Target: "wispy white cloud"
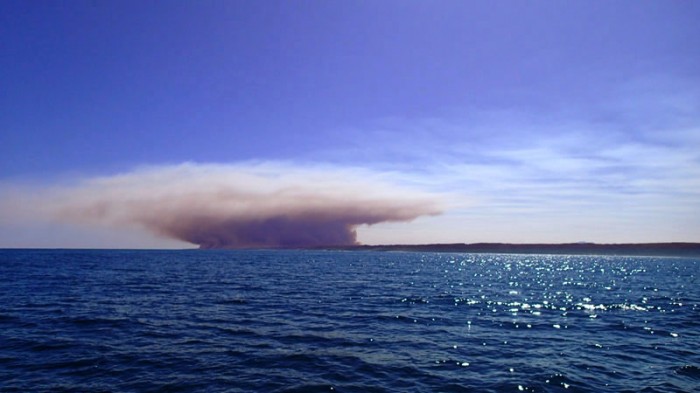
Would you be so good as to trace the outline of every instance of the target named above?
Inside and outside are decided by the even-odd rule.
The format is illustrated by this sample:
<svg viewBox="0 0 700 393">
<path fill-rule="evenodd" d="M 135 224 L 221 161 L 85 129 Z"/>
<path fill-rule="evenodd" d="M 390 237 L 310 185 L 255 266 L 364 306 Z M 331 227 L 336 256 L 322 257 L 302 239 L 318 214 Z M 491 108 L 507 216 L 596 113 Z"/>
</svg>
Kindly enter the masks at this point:
<svg viewBox="0 0 700 393">
<path fill-rule="evenodd" d="M 392 165 L 402 161 L 409 172 L 414 165 L 420 165 L 426 187 L 451 191 L 470 201 L 468 205 L 457 207 L 440 220 L 448 241 L 568 241 L 585 240 L 602 241 L 697 241 L 700 237 L 700 92 L 692 85 L 664 84 L 662 78 L 651 82 L 632 82 L 595 104 L 547 113 L 519 113 L 515 110 L 492 111 L 483 116 L 434 120 L 393 120 L 393 134 L 384 128 L 379 138 L 383 156 L 391 157 Z M 374 156 L 380 166 L 382 157 Z"/>
</svg>

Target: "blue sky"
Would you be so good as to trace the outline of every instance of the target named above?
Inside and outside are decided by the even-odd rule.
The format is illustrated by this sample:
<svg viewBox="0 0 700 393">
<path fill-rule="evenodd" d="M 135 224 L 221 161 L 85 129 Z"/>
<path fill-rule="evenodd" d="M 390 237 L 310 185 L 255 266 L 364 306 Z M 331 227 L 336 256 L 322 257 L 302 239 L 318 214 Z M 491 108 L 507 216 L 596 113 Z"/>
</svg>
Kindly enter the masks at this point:
<svg viewBox="0 0 700 393">
<path fill-rule="evenodd" d="M 35 204 L 52 206 L 52 191 L 77 192 L 97 178 L 142 173 L 146 167 L 168 171 L 188 164 L 210 174 L 209 165 L 227 166 L 233 172 L 262 165 L 296 173 L 322 166 L 327 175 L 370 172 L 393 185 L 436 196 L 443 214 L 358 228 L 358 240 L 368 243 L 474 242 L 481 241 L 542 242 L 588 241 L 607 242 L 700 241 L 700 23 L 700 3 L 689 1 L 642 2 L 636 1 L 380 1 L 112 1 L 31 2 L 9 1 L 0 5 L 0 192 L 6 201 L 0 210 L 17 212 L 19 202 L 42 196 Z M 126 226 L 66 223 L 35 212 L 31 214 L 6 214 L 0 221 L 0 246 L 177 247 L 184 244 Z"/>
</svg>

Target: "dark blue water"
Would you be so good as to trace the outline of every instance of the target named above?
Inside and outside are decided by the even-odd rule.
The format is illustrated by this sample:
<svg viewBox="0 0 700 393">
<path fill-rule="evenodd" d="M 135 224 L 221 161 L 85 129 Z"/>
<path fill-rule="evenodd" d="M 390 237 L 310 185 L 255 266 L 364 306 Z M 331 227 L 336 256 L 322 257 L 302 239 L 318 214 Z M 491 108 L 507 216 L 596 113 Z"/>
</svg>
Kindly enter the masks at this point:
<svg viewBox="0 0 700 393">
<path fill-rule="evenodd" d="M 21 392 L 322 392 L 599 391 L 697 392 L 700 384 L 700 261 L 696 259 L 365 252 L 238 251 L 36 251 L 0 250 L 0 392 Z"/>
</svg>

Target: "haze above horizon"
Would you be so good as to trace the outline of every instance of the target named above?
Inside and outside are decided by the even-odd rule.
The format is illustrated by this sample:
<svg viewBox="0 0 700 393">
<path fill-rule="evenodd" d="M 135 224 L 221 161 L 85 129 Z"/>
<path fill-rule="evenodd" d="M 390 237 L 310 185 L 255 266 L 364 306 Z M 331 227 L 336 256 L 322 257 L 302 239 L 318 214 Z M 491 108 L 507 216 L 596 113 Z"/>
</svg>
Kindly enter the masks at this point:
<svg viewBox="0 0 700 393">
<path fill-rule="evenodd" d="M 700 241 L 700 28 L 700 2 L 644 2 L 624 1 L 439 1 L 301 1 L 279 2 L 233 1 L 1 2 L 0 14 L 0 247 L 179 248 L 199 245 L 233 247 L 365 244 L 502 243 L 635 243 Z"/>
</svg>

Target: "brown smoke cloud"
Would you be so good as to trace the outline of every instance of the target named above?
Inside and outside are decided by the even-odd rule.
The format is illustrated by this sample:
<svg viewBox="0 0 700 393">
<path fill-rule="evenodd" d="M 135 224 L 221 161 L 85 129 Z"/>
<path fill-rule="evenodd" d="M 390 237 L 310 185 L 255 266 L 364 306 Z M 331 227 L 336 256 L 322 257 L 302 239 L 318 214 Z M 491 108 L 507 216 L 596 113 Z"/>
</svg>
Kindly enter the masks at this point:
<svg viewBox="0 0 700 393">
<path fill-rule="evenodd" d="M 357 244 L 356 227 L 381 223 L 410 221 L 420 216 L 440 214 L 440 208 L 436 196 L 397 185 L 388 174 L 380 174 L 366 170 L 330 167 L 301 167 L 280 163 L 259 163 L 234 165 L 209 165 L 187 164 L 146 168 L 115 176 L 89 179 L 72 186 L 55 188 L 40 197 L 46 213 L 60 221 L 74 224 L 115 226 L 120 228 L 141 227 L 157 235 L 194 244 L 202 248 L 236 248 L 307 247 Z"/>
</svg>

